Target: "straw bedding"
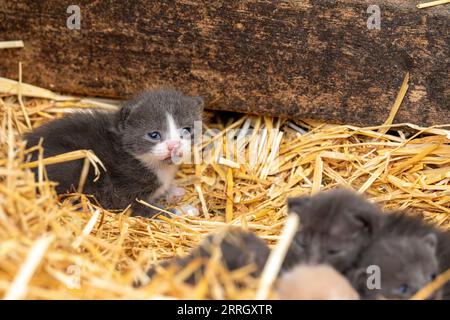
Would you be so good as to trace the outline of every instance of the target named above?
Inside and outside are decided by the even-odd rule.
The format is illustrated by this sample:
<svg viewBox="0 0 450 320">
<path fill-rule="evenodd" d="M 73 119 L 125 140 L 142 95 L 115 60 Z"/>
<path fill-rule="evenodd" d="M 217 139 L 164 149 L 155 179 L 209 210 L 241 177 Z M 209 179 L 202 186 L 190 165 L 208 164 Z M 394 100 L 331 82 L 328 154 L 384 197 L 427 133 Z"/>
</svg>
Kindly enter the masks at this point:
<svg viewBox="0 0 450 320">
<path fill-rule="evenodd" d="M 112 213 L 98 207 L 88 195 L 75 194 L 59 197 L 55 193 L 53 184 L 45 179 L 44 173 L 36 183 L 29 167 L 44 166 L 44 162 L 26 163 L 27 154 L 20 134 L 75 108 L 92 106 L 93 101 L 62 97 L 39 88 L 21 86 L 3 79 L 1 96 L 0 107 L 0 296 L 13 299 L 71 299 L 228 298 L 232 299 L 261 297 L 261 283 L 249 277 L 250 268 L 229 272 L 224 271 L 217 254 L 209 261 L 205 278 L 193 288 L 182 282 L 196 266 L 191 264 L 183 273 L 171 274 L 170 270 L 154 279 L 147 286 L 138 289 L 131 286 L 133 279 L 143 277 L 143 271 L 150 265 L 178 254 L 186 254 L 208 234 L 232 225 L 253 231 L 272 247 L 278 242 L 287 215 L 285 197 L 312 193 L 341 186 L 351 187 L 387 209 L 407 209 L 413 214 L 419 214 L 445 230 L 450 228 L 450 127 L 421 128 L 412 124 L 391 125 L 395 110 L 384 126 L 363 128 L 346 125 L 335 125 L 306 120 L 299 121 L 247 115 L 231 118 L 220 118 L 215 114 L 205 115 L 204 131 L 211 129 L 195 152 L 201 151 L 212 161 L 183 165 L 176 181 L 188 191 L 180 204 L 191 204 L 199 208 L 201 216 L 193 217 L 188 215 L 157 219 L 130 217 L 125 213 Z M 102 171 L 100 162 L 90 151 L 81 151 L 44 161 L 50 163 L 82 158 Z M 115 108 L 103 103 L 95 103 L 95 107 Z"/>
</svg>

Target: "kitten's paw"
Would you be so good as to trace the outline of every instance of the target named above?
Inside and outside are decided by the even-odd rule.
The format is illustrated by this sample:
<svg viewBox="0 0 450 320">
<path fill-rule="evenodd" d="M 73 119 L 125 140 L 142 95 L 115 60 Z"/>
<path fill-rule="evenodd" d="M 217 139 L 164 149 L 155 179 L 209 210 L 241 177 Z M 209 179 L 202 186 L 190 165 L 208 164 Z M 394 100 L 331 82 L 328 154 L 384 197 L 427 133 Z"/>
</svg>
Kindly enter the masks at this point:
<svg viewBox="0 0 450 320">
<path fill-rule="evenodd" d="M 170 210 L 174 213 L 178 215 L 186 215 L 190 216 L 195 217 L 199 216 L 200 213 L 198 209 L 195 207 L 191 205 L 184 205 L 177 208 Z"/>
<path fill-rule="evenodd" d="M 167 192 L 166 201 L 170 203 L 175 203 L 181 200 L 185 194 L 186 193 L 184 189 L 183 188 L 175 187 L 173 186 L 172 188 L 171 186 Z"/>
</svg>

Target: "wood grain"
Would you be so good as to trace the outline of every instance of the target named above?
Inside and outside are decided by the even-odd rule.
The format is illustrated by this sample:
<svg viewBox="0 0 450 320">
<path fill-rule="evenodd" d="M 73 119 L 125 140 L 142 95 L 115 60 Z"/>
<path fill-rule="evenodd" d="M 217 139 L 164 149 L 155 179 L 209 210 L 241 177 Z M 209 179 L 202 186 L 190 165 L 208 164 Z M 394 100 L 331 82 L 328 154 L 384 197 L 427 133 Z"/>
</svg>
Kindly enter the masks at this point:
<svg viewBox="0 0 450 320">
<path fill-rule="evenodd" d="M 418 10 L 415 6 L 420 1 L 383 0 L 378 2 L 362 0 L 259 1 L 203 1 L 197 0 L 185 1 L 77 1 L 81 9 L 81 30 L 69 30 L 66 25 L 68 2 L 56 0 L 37 1 L 19 0 L 0 3 L 0 40 L 23 40 L 26 46 L 21 49 L 5 49 L 0 51 L 0 75 L 17 79 L 18 62 L 23 61 L 24 81 L 65 93 L 120 98 L 126 98 L 144 89 L 159 86 L 174 86 L 188 93 L 205 96 L 209 108 L 269 115 L 319 119 L 328 121 L 364 125 L 381 124 L 387 118 L 406 72 L 410 72 L 410 87 L 394 122 L 410 122 L 422 125 L 450 123 L 450 12 L 448 5 Z M 381 7 L 381 30 L 367 29 L 368 5 L 377 4 Z"/>
</svg>

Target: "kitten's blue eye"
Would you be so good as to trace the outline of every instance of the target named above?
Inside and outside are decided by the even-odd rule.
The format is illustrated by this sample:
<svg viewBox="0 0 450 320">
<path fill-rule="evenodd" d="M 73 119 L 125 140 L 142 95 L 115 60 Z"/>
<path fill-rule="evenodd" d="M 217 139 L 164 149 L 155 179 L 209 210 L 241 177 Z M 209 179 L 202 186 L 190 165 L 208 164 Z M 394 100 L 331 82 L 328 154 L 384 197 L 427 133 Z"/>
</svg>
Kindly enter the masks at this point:
<svg viewBox="0 0 450 320">
<path fill-rule="evenodd" d="M 408 285 L 404 284 L 402 285 L 396 289 L 396 292 L 400 294 L 404 294 L 407 293 L 408 289 Z"/>
<path fill-rule="evenodd" d="M 148 133 L 149 138 L 153 140 L 160 140 L 161 138 L 161 136 L 159 132 L 156 131 Z"/>
<path fill-rule="evenodd" d="M 187 127 L 186 127 L 181 130 L 181 135 L 182 139 L 184 137 L 188 137 L 190 136 L 192 131 L 191 128 Z"/>
</svg>

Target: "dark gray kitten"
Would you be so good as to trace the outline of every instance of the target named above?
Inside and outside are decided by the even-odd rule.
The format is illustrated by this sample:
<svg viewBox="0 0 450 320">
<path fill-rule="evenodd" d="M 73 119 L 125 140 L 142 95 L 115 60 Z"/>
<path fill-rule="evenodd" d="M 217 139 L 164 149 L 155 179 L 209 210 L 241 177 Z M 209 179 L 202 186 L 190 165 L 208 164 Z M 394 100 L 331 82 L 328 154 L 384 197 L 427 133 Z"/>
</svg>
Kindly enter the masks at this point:
<svg viewBox="0 0 450 320">
<path fill-rule="evenodd" d="M 435 235 L 437 239 L 436 248 L 436 254 L 435 254 L 439 264 L 438 274 L 442 273 L 450 269 L 450 232 L 438 229 L 433 225 L 424 221 L 422 218 L 417 215 L 408 215 L 404 212 L 391 212 L 383 215 L 383 226 L 379 233 L 379 237 L 399 236 L 412 237 L 410 236 L 419 237 L 425 237 L 431 233 Z M 447 282 L 444 286 L 442 292 L 442 298 L 446 300 L 450 300 L 450 282 Z"/>
<path fill-rule="evenodd" d="M 411 240 L 411 245 L 417 241 L 414 237 L 425 239 L 432 233 L 436 238 L 435 251 L 432 256 L 437 260 L 439 268 L 436 273 L 441 273 L 450 268 L 450 233 L 442 231 L 423 221 L 420 217 L 407 215 L 402 212 L 385 214 L 376 206 L 372 204 L 359 195 L 345 190 L 334 190 L 311 197 L 303 197 L 288 199 L 288 211 L 298 213 L 300 217 L 300 229 L 289 249 L 283 265 L 283 270 L 289 269 L 299 262 L 314 263 L 328 263 L 342 273 L 347 275 L 355 272 L 363 256 L 367 259 L 371 256 L 365 252 L 374 241 L 396 237 L 408 239 L 402 242 Z M 411 272 L 423 264 L 432 268 L 434 264 L 433 259 L 420 261 L 417 266 L 411 265 Z M 450 283 L 446 283 L 442 291 L 442 297 L 450 300 Z M 376 256 L 376 247 L 371 252 Z M 419 270 L 416 278 L 422 276 Z M 409 279 L 415 279 L 412 274 Z"/>
<path fill-rule="evenodd" d="M 434 233 L 430 233 L 424 236 L 384 236 L 373 242 L 364 253 L 356 268 L 349 273 L 348 277 L 354 287 L 358 292 L 362 299 L 374 299 L 378 298 L 395 299 L 408 299 L 427 284 L 435 278 L 439 271 L 439 263 L 436 257 L 436 251 L 438 239 Z M 370 265 L 379 268 L 379 287 L 370 288 L 373 280 L 369 278 L 374 276 L 373 271 L 366 270 Z M 439 299 L 441 296 L 441 291 L 435 293 L 431 299 Z"/>
<path fill-rule="evenodd" d="M 44 158 L 80 149 L 91 149 L 103 163 L 107 170 L 101 173 L 100 179 L 94 183 L 94 171 L 90 170 L 83 192 L 94 195 L 103 207 L 109 209 L 123 209 L 131 204 L 134 215 L 153 215 L 154 211 L 136 202 L 136 198 L 153 202 L 169 190 L 177 170 L 177 165 L 173 162 L 189 153 L 191 142 L 191 135 L 194 130 L 194 122 L 201 120 L 203 101 L 198 97 L 190 97 L 173 90 L 160 90 L 142 94 L 127 103 L 117 112 L 94 111 L 72 114 L 44 125 L 25 136 L 27 147 L 35 146 L 43 137 Z M 82 159 L 58 164 L 48 165 L 46 169 L 50 180 L 58 182 L 57 193 L 71 192 L 77 189 L 83 163 Z M 32 160 L 37 160 L 38 155 L 36 151 L 32 156 Z M 174 189 L 175 194 L 181 191 Z"/>
<path fill-rule="evenodd" d="M 236 228 L 230 228 L 221 232 L 210 235 L 197 247 L 193 249 L 189 255 L 185 257 L 177 257 L 163 262 L 158 266 L 161 268 L 176 267 L 177 270 L 181 270 L 194 260 L 201 259 L 203 263 L 194 273 L 190 275 L 186 282 L 192 284 L 196 283 L 203 276 L 208 259 L 212 256 L 215 248 L 219 248 L 223 265 L 229 270 L 232 271 L 252 264 L 255 268 L 251 275 L 255 277 L 260 275 L 269 256 L 270 250 L 266 243 L 261 239 L 252 233 Z M 158 272 L 158 267 L 154 267 L 147 270 L 147 275 L 151 277 Z M 133 284 L 140 287 L 141 283 L 138 281 Z"/>
<path fill-rule="evenodd" d="M 358 260 L 362 252 L 371 242 L 381 224 L 380 209 L 356 193 L 342 189 L 337 189 L 315 195 L 288 199 L 288 211 L 296 213 L 300 216 L 300 227 L 288 251 L 283 266 L 283 270 L 288 270 L 300 262 L 313 264 L 324 263 L 330 264 L 337 270 L 343 273 L 350 269 Z"/>
</svg>

